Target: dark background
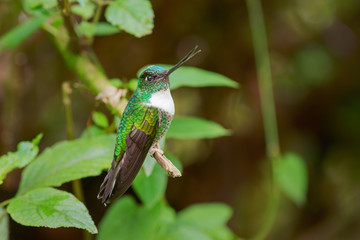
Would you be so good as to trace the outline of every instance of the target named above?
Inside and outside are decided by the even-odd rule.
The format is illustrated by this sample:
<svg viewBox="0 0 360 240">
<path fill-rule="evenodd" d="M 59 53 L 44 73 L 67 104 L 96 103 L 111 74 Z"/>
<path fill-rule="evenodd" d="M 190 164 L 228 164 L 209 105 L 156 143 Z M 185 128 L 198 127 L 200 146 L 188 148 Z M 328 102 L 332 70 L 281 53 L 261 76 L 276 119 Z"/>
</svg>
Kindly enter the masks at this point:
<svg viewBox="0 0 360 240">
<path fill-rule="evenodd" d="M 360 239 L 360 162 L 360 78 L 359 56 L 360 2 L 356 0 L 301 0 L 285 1 L 263 1 L 263 7 L 270 53 L 280 140 L 282 152 L 295 151 L 303 157 L 308 167 L 309 185 L 306 204 L 299 208 L 284 196 L 281 201 L 278 217 L 269 239 Z M 155 26 L 153 34 L 139 39 L 125 33 L 95 38 L 94 49 L 109 78 L 132 79 L 140 67 L 153 63 L 175 64 L 193 45 L 199 45 L 204 52 L 187 64 L 225 75 L 241 84 L 241 89 L 219 88 L 183 88 L 173 91 L 177 115 L 192 115 L 202 117 L 219 123 L 232 131 L 232 136 L 211 140 L 168 140 L 168 149 L 181 160 L 185 167 L 183 178 L 168 181 L 167 197 L 171 206 L 180 210 L 194 203 L 220 201 L 232 206 L 235 213 L 228 224 L 238 236 L 251 237 L 261 225 L 268 196 L 268 182 L 269 166 L 265 154 L 264 138 L 251 35 L 245 1 L 230 0 L 218 1 L 193 0 L 171 1 L 158 0 L 152 2 L 155 15 Z M 15 150 L 19 141 L 32 139 L 39 132 L 45 134 L 40 145 L 42 149 L 66 138 L 65 114 L 61 99 L 61 82 L 66 81 L 79 81 L 75 75 L 66 68 L 62 58 L 52 44 L 49 36 L 44 31 L 38 31 L 15 50 L 3 52 L 0 56 L 0 154 Z M 99 110 L 112 117 L 105 107 L 95 102 L 93 95 L 82 89 L 75 89 L 72 96 L 75 132 L 77 137 L 84 130 L 92 111 Z M 79 239 L 82 231 L 75 229 L 54 229 L 23 227 L 11 221 L 11 239 Z M 21 11 L 21 2 L 1 0 L 0 5 L 0 35 L 17 25 L 25 17 Z M 83 180 L 87 207 L 97 224 L 106 210 L 95 198 L 102 176 Z M 0 190 L 0 201 L 10 198 L 16 193 L 21 171 L 17 170 L 8 175 Z M 71 191 L 71 186 L 66 184 L 62 188 Z"/>
</svg>

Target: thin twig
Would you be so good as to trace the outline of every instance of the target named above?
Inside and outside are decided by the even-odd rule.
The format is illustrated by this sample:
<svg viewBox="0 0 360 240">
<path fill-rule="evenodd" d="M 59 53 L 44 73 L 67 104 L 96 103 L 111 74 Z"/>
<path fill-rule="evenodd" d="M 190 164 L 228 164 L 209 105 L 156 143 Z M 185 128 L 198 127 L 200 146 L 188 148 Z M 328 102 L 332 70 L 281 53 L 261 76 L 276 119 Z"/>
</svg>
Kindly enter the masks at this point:
<svg viewBox="0 0 360 240">
<path fill-rule="evenodd" d="M 271 174 L 271 191 L 267 205 L 263 223 L 256 235 L 252 238 L 257 240 L 264 239 L 269 233 L 275 221 L 276 216 L 280 199 L 280 193 L 274 181 L 275 162 L 280 158 L 280 149 L 278 135 L 276 116 L 271 75 L 270 61 L 267 43 L 267 39 L 261 4 L 259 0 L 246 0 L 249 15 L 250 25 L 254 47 L 256 64 L 258 77 L 262 112 L 265 135 L 267 156 L 270 162 Z"/>
<path fill-rule="evenodd" d="M 7 199 L 9 200 L 6 200 L 0 203 L 0 207 L 4 207 L 8 205 L 10 203 L 11 199 Z"/>
<path fill-rule="evenodd" d="M 68 0 L 58 0 L 58 5 L 61 10 L 61 12 L 64 22 L 64 24 L 67 30 L 70 37 L 69 45 L 71 50 L 75 53 L 79 53 L 80 51 L 79 43 L 77 34 L 74 27 L 74 22 L 75 22 L 71 13 L 69 4 Z"/>
<path fill-rule="evenodd" d="M 62 98 L 65 109 L 66 120 L 67 132 L 67 136 L 69 140 L 73 140 L 74 139 L 72 115 L 70 94 L 72 93 L 72 90 L 69 83 L 67 82 L 63 82 L 62 87 Z M 81 179 L 77 179 L 72 181 L 72 187 L 74 194 L 79 200 L 85 204 L 85 200 L 82 186 Z M 85 230 L 83 230 L 83 236 L 85 240 L 90 240 L 92 239 L 92 235 L 88 232 Z"/>
</svg>

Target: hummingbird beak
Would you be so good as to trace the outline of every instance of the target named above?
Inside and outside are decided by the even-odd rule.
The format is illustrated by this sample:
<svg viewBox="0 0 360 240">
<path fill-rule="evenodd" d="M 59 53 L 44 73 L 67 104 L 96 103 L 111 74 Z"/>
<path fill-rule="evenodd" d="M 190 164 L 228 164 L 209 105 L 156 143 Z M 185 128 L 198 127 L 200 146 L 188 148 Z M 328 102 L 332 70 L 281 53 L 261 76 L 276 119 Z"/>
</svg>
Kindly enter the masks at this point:
<svg viewBox="0 0 360 240">
<path fill-rule="evenodd" d="M 198 49 L 198 46 L 195 46 L 188 54 L 175 65 L 170 69 L 168 70 L 167 71 L 165 75 L 168 76 L 173 72 L 180 67 L 187 61 L 197 54 L 201 52 L 201 49 Z"/>
</svg>

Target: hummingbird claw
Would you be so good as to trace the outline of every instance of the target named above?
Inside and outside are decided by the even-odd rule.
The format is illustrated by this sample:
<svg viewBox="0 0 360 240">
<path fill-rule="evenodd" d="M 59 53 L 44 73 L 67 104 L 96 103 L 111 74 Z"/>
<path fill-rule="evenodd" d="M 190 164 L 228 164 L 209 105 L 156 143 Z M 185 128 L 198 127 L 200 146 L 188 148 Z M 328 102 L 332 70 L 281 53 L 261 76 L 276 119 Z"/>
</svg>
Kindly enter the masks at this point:
<svg viewBox="0 0 360 240">
<path fill-rule="evenodd" d="M 149 151 L 150 155 L 150 156 L 154 157 L 154 156 L 156 152 L 160 154 L 160 155 L 164 155 L 164 151 L 160 149 L 158 145 L 156 143 L 155 146 L 151 147 Z"/>
</svg>

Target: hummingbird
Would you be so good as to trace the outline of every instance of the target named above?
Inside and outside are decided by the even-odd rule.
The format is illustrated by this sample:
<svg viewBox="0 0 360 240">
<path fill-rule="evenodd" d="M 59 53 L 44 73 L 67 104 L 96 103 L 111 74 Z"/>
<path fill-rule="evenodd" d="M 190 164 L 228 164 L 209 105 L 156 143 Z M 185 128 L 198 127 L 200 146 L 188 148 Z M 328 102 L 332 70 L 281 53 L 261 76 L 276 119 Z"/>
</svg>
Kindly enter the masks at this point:
<svg viewBox="0 0 360 240">
<path fill-rule="evenodd" d="M 159 142 L 166 133 L 172 121 L 175 111 L 174 101 L 171 95 L 169 78 L 170 74 L 180 67 L 187 61 L 201 51 L 196 45 L 187 55 L 171 68 L 167 70 L 159 66 L 153 65 L 146 68 L 139 76 L 137 88 L 131 97 L 122 115 L 117 134 L 113 158 L 111 166 L 101 185 L 97 198 L 101 200 L 104 205 L 109 204 L 114 198 L 119 197 L 125 193 L 132 183 L 142 166 L 148 152 L 153 156 L 155 152 L 163 153 L 159 146 Z"/>
</svg>

